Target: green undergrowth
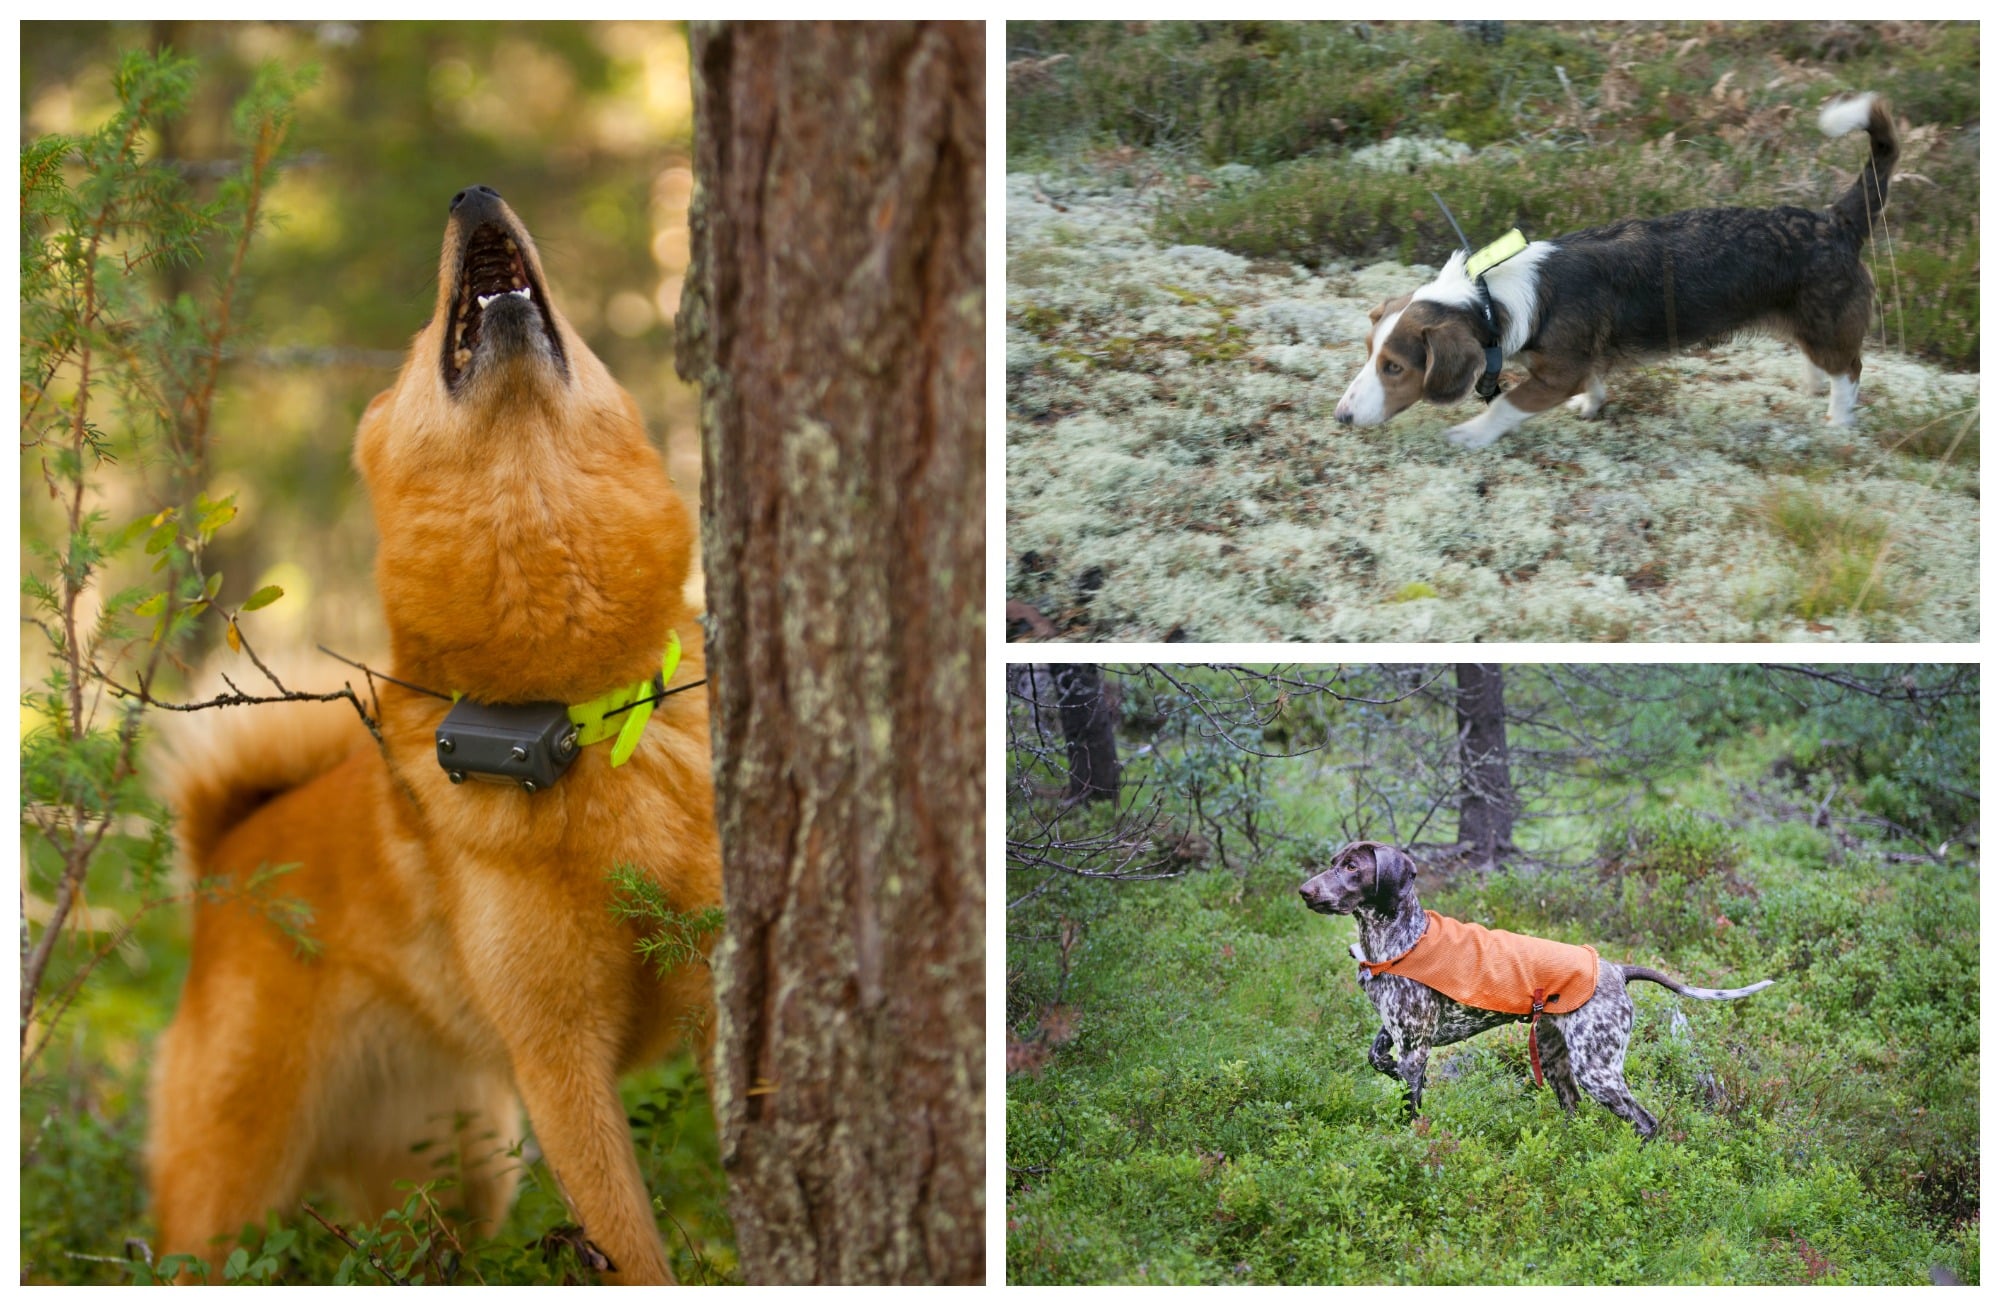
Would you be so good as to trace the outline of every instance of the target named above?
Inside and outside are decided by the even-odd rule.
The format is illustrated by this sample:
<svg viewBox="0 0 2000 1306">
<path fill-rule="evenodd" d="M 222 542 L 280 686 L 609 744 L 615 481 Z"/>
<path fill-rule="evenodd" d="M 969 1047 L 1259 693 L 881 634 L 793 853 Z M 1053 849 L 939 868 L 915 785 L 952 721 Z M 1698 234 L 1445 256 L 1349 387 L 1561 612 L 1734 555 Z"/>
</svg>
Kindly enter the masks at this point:
<svg viewBox="0 0 2000 1306">
<path fill-rule="evenodd" d="M 118 882 L 122 869 L 114 858 L 98 869 L 88 887 L 94 904 L 135 920 L 132 935 L 100 960 L 62 1027 L 62 1036 L 22 1081 L 21 1108 L 21 1282 L 112 1284 L 152 1281 L 176 1267 L 152 1263 L 154 1231 L 143 1182 L 147 1097 L 153 1043 L 176 1003 L 186 969 L 189 911 L 171 898 L 147 908 Z M 453 1211 L 458 1158 L 442 1143 L 422 1149 L 436 1178 L 407 1190 L 397 1212 L 346 1210 L 331 1193 L 312 1192 L 305 1198 L 364 1250 L 357 1252 L 300 1208 L 276 1214 L 221 1270 L 228 1282 L 291 1284 L 387 1283 L 544 1284 L 596 1281 L 567 1231 L 576 1226 L 532 1140 L 512 1158 L 521 1175 L 516 1201 L 502 1228 L 460 1235 L 438 1218 Z M 621 1088 L 642 1173 L 675 1275 L 683 1283 L 731 1283 L 739 1274 L 707 1090 L 692 1057 L 685 1055 L 624 1077 Z M 619 915 L 636 923 L 639 951 L 668 965 L 686 962 L 720 922 L 710 913 L 674 914 L 630 868 L 618 868 Z M 104 942 L 80 929 L 78 951 L 60 950 L 52 972 L 61 983 Z M 440 1138 L 449 1138 L 451 1121 L 439 1120 Z M 285 878 L 271 882 L 282 896 Z"/>
<path fill-rule="evenodd" d="M 1594 854 L 1581 868 L 1463 872 L 1424 892 L 1427 907 L 1488 925 L 1594 945 L 1607 957 L 1658 967 L 1699 986 L 1734 987 L 1774 977 L 1774 988 L 1729 1004 L 1685 1000 L 1648 983 L 1631 986 L 1639 1014 L 1626 1067 L 1635 1095 L 1662 1121 L 1662 1136 L 1646 1146 L 1610 1112 L 1587 1102 L 1572 1119 L 1530 1081 L 1524 1030 L 1509 1026 L 1434 1052 L 1421 1119 L 1403 1120 L 1400 1088 L 1364 1060 L 1377 1023 L 1355 980 L 1350 920 L 1308 913 L 1295 895 L 1302 866 L 1274 860 L 1153 885 L 1089 886 L 1060 965 L 1045 948 L 1009 946 L 1010 1024 L 1060 1025 L 1061 1037 L 1007 1086 L 1009 1283 L 1927 1283 L 1934 1266 L 1978 1282 L 1978 949 L 1976 864 L 1889 860 L 1915 843 L 1836 840 L 1810 822 L 1822 782 L 1874 812 L 1903 800 L 1890 762 L 1861 779 L 1868 740 L 1749 738 L 1598 828 Z M 1037 1002 L 1061 987 L 1060 1021 Z M 1774 775 L 1803 777 L 1794 801 Z"/>
<path fill-rule="evenodd" d="M 462 1236 L 438 1217 L 453 1212 L 457 1158 L 440 1149 L 430 1154 L 437 1179 L 408 1188 L 401 1208 L 369 1218 L 344 1209 L 325 1193 L 305 1198 L 354 1242 L 352 1247 L 301 1209 L 271 1219 L 226 1260 L 220 1277 L 231 1283 L 383 1284 L 387 1283 L 546 1284 L 596 1281 L 583 1262 L 574 1225 L 550 1172 L 529 1145 L 528 1160 L 514 1153 L 522 1178 L 512 1211 L 500 1230 Z M 154 1263 L 141 1173 L 146 1085 L 143 1067 L 122 1074 L 80 1064 L 66 1084 L 45 1080 L 23 1098 L 23 1165 L 35 1178 L 22 1186 L 22 1281 L 26 1283 L 146 1283 L 170 1275 L 185 1263 L 174 1258 Z M 685 1057 L 627 1078 L 622 1087 L 647 1191 L 652 1194 L 674 1272 L 682 1283 L 727 1283 L 735 1280 L 735 1260 L 707 1096 L 691 1058 Z M 56 1109 L 46 1094 L 59 1088 L 75 1095 L 89 1109 Z"/>
<path fill-rule="evenodd" d="M 1890 528 L 1887 518 L 1874 512 L 1845 508 L 1812 491 L 1782 487 L 1773 491 L 1761 506 L 1765 526 L 1794 550 L 1795 591 L 1788 606 L 1798 616 L 1811 620 L 1846 612 L 1881 612 L 1907 605 L 1902 594 L 1881 582 Z"/>
</svg>

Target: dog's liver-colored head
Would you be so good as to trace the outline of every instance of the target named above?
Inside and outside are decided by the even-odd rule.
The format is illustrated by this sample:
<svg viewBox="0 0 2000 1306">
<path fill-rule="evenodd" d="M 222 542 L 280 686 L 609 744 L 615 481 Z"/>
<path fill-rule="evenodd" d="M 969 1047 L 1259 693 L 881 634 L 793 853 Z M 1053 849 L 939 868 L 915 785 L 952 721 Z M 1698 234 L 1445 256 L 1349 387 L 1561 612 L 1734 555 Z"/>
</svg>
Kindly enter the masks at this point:
<svg viewBox="0 0 2000 1306">
<path fill-rule="evenodd" d="M 1405 853 L 1389 845 L 1372 841 L 1356 841 L 1337 851 L 1328 868 L 1303 882 L 1298 891 L 1308 907 L 1321 914 L 1352 914 L 1364 908 L 1385 915 L 1392 914 L 1405 886 L 1414 882 L 1414 865 Z"/>
<path fill-rule="evenodd" d="M 370 488 L 379 533 L 378 578 L 400 674 L 419 683 L 493 702 L 578 701 L 657 673 L 668 629 L 685 615 L 681 594 L 694 543 L 690 516 L 647 437 L 637 407 L 556 309 L 526 227 L 492 189 L 477 185 L 453 197 L 443 243 L 436 305 L 393 386 L 370 402 L 360 424 L 354 456 Z"/>
</svg>

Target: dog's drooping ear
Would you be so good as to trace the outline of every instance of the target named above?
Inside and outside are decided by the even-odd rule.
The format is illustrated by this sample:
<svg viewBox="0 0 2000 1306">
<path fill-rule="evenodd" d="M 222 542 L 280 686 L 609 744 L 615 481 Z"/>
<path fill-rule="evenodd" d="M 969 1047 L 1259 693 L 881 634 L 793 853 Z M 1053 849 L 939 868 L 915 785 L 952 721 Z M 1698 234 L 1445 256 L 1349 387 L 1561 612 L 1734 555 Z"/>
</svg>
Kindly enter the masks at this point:
<svg viewBox="0 0 2000 1306">
<path fill-rule="evenodd" d="M 1414 881 L 1415 870 L 1411 859 L 1399 849 L 1383 843 L 1371 843 L 1369 847 L 1374 860 L 1374 874 L 1367 886 L 1367 898 L 1371 905 L 1387 913 L 1392 912 L 1405 887 Z"/>
<path fill-rule="evenodd" d="M 1427 357 L 1423 391 L 1425 398 L 1435 403 L 1452 403 L 1466 397 L 1484 366 L 1484 351 L 1462 322 L 1447 321 L 1425 329 L 1423 335 Z"/>
</svg>

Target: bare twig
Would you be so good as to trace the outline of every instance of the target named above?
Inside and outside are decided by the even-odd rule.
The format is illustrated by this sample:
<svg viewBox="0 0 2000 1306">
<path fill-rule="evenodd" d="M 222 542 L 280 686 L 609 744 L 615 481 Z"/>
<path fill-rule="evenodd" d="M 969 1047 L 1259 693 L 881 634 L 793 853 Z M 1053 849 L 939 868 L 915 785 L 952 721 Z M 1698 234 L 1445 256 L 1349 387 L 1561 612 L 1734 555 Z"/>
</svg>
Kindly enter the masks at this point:
<svg viewBox="0 0 2000 1306">
<path fill-rule="evenodd" d="M 1923 684 L 1913 668 L 1884 667 L 1882 676 L 1870 679 L 1857 672 L 1786 664 L 1762 664 L 1766 669 L 1832 684 L 1840 688 L 1880 699 L 1922 703 L 1978 694 L 1977 667 L 1951 664 L 1933 669 L 1950 671 L 1942 683 Z"/>
<path fill-rule="evenodd" d="M 316 1210 L 309 1201 L 301 1200 L 301 1208 L 354 1252 L 363 1257 L 370 1266 L 387 1281 L 398 1286 L 408 1286 L 408 1280 L 387 1267 L 373 1252 L 366 1251 L 341 1227 Z"/>
</svg>

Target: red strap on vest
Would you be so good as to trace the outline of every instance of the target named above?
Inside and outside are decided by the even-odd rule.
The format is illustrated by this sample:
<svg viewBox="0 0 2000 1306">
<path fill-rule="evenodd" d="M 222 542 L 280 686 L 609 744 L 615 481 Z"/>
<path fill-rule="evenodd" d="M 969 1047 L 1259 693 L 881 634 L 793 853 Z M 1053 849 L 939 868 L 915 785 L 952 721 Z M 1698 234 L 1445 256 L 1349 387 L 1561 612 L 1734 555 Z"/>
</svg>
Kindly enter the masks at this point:
<svg viewBox="0 0 2000 1306">
<path fill-rule="evenodd" d="M 1532 1010 L 1529 1017 L 1530 1027 L 1529 1048 L 1535 1083 L 1538 1088 L 1543 1086 L 1543 1076 L 1537 1036 L 1537 1024 L 1544 1007 L 1544 989 L 1539 987 L 1532 992 Z"/>
</svg>

